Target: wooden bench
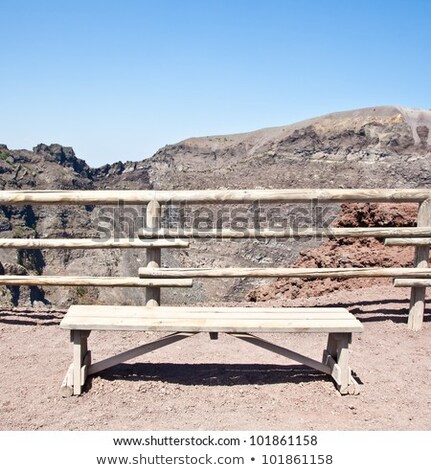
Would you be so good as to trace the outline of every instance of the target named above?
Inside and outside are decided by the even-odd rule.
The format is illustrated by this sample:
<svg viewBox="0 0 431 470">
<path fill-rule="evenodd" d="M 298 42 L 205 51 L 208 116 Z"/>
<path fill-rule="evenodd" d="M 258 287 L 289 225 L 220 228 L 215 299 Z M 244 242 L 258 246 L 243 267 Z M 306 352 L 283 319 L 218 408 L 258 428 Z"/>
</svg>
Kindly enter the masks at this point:
<svg viewBox="0 0 431 470">
<path fill-rule="evenodd" d="M 63 382 L 63 389 L 66 394 L 80 395 L 87 377 L 143 354 L 153 351 L 202 332 L 208 332 L 212 339 L 217 339 L 219 333 L 225 333 L 254 345 L 291 359 L 331 376 L 341 394 L 358 394 L 358 386 L 349 367 L 349 349 L 352 339 L 352 333 L 360 333 L 363 329 L 361 323 L 345 308 L 257 308 L 142 306 L 91 306 L 75 305 L 70 308 L 61 323 L 61 328 L 70 330 L 73 347 L 73 362 L 69 369 Z M 88 347 L 88 337 L 92 330 L 120 330 L 174 332 L 169 335 L 114 356 L 95 363 L 91 363 L 91 353 Z M 313 359 L 258 337 L 253 333 L 328 333 L 328 339 L 322 362 Z"/>
</svg>

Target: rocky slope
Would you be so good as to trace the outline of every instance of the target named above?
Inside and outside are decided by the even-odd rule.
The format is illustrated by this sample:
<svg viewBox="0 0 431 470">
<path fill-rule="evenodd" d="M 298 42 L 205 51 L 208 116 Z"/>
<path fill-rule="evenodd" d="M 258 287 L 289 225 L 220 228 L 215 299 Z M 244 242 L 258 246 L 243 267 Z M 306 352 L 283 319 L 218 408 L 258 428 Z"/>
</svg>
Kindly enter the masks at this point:
<svg viewBox="0 0 431 470">
<path fill-rule="evenodd" d="M 40 144 L 32 150 L 11 150 L 0 144 L 0 189 L 193 189 L 226 188 L 341 187 L 427 187 L 431 181 L 431 111 L 391 107 L 377 107 L 328 115 L 291 125 L 235 135 L 192 138 L 160 149 L 152 158 L 136 162 L 121 162 L 96 169 L 91 168 L 68 147 Z M 56 274 L 135 275 L 146 254 L 139 251 L 97 250 L 91 252 L 57 250 L 27 251 L 0 250 L 0 271 L 8 272 Z M 301 243 L 248 240 L 244 242 L 201 241 L 194 243 L 188 254 L 166 250 L 163 262 L 169 266 L 230 265 L 233 258 L 238 265 L 285 265 L 297 262 L 299 253 L 316 247 L 318 243 L 311 241 Z M 97 236 L 97 222 L 103 207 L 0 207 L 0 236 L 29 237 L 74 237 Z M 73 302 L 97 301 L 102 302 L 135 303 L 143 301 L 143 291 L 139 289 L 68 289 L 56 288 L 31 290 L 0 287 L 0 303 L 10 305 L 49 302 L 63 306 Z M 206 301 L 225 297 L 240 299 L 256 286 L 254 282 L 212 280 L 199 283 L 191 290 L 165 294 L 168 303 L 174 294 L 176 302 Z M 144 215 L 139 208 L 132 208 L 137 225 L 130 228 L 131 236 L 138 229 Z M 331 221 L 339 209 L 333 206 L 328 216 Z M 245 207 L 248 215 L 253 220 L 253 208 Z M 285 208 L 282 213 L 286 217 L 292 214 Z"/>
<path fill-rule="evenodd" d="M 287 126 L 262 130 L 245 134 L 188 139 L 175 145 L 167 146 L 157 152 L 153 158 L 151 173 L 156 188 L 179 187 L 243 187 L 249 185 L 267 188 L 300 187 L 354 187 L 360 185 L 364 187 L 394 187 L 426 185 L 430 180 L 431 163 L 429 158 L 431 145 L 431 111 L 414 110 L 397 107 L 376 107 L 347 112 L 336 113 Z M 207 178 L 210 171 L 213 178 Z"/>
</svg>

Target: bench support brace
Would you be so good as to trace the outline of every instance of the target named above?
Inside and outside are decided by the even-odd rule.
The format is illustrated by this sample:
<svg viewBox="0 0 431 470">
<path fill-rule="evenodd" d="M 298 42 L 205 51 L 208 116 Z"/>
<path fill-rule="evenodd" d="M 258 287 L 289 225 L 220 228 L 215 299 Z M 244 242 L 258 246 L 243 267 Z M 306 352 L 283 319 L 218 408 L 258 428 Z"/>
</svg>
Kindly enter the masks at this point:
<svg viewBox="0 0 431 470">
<path fill-rule="evenodd" d="M 336 383 L 338 389 L 341 394 L 359 394 L 359 388 L 358 384 L 353 377 L 348 364 L 349 347 L 352 335 L 349 333 L 343 333 L 329 334 L 327 348 L 324 352 L 322 362 L 317 361 L 286 348 L 279 346 L 255 336 L 247 333 L 229 333 L 230 335 L 254 345 L 288 358 L 331 376 Z"/>
<path fill-rule="evenodd" d="M 197 333 L 177 332 L 149 343 L 145 344 L 95 363 L 91 365 L 91 353 L 87 349 L 87 338 L 90 332 L 88 331 L 72 330 L 71 339 L 73 344 L 74 358 L 74 363 L 70 366 L 62 385 L 62 391 L 64 396 L 81 395 L 82 388 L 88 375 L 93 375 L 141 355 L 148 353 L 195 335 Z"/>
</svg>

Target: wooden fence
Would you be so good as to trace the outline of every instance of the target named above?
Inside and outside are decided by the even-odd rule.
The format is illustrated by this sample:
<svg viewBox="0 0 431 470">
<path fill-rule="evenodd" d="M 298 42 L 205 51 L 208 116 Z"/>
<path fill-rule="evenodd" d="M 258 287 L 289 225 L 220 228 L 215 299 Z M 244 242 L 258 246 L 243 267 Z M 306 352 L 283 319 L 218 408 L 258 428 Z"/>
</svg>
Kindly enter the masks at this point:
<svg viewBox="0 0 431 470">
<path fill-rule="evenodd" d="M 9 276 L 0 276 L 0 284 L 4 285 L 127 286 L 146 288 L 147 305 L 160 305 L 160 287 L 191 287 L 193 277 L 297 277 L 316 278 L 383 277 L 394 278 L 394 286 L 412 287 L 408 327 L 416 331 L 422 325 L 425 306 L 425 288 L 431 285 L 431 270 L 429 266 L 429 250 L 431 243 L 431 189 L 417 189 L 322 189 L 232 190 L 169 191 L 137 190 L 117 191 L 113 190 L 77 191 L 0 191 L 0 205 L 120 205 L 146 205 L 146 226 L 139 235 L 140 239 L 101 240 L 89 239 L 44 239 L 0 238 L 0 248 L 27 249 L 61 249 L 146 248 L 147 256 L 146 266 L 140 269 L 139 277 Z M 197 268 L 181 269 L 161 268 L 161 248 L 188 248 L 190 238 L 292 238 L 313 236 L 334 238 L 339 237 L 372 237 L 385 238 L 385 245 L 410 245 L 416 247 L 413 268 L 290 268 L 286 267 L 244 268 Z M 240 231 L 230 229 L 198 230 L 182 230 L 180 234 L 175 230 L 161 228 L 161 209 L 163 204 L 241 204 L 253 202 L 298 204 L 303 203 L 383 202 L 418 203 L 417 227 L 363 228 L 322 228 L 272 230 L 268 229 Z"/>
</svg>

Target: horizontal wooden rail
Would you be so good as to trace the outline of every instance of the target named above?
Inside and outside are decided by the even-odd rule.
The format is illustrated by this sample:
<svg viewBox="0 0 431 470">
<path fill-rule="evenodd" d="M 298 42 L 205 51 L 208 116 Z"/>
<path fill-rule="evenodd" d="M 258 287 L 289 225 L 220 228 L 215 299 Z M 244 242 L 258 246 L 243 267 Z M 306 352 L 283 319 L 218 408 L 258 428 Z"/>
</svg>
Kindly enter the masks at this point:
<svg viewBox="0 0 431 470">
<path fill-rule="evenodd" d="M 172 239 L 147 240 L 137 239 L 108 239 L 104 240 L 87 238 L 83 239 L 14 239 L 0 238 L 0 248 L 31 249 L 96 249 L 119 248 L 140 248 L 144 249 L 157 247 L 172 248 L 185 248 L 189 246 L 188 240 Z"/>
<path fill-rule="evenodd" d="M 90 190 L 86 191 L 76 190 L 71 191 L 63 190 L 44 190 L 0 191 L 0 204 L 59 204 L 116 205 L 120 203 L 129 204 L 146 204 L 153 200 L 162 204 L 169 203 L 249 203 L 257 201 L 266 202 L 278 202 L 303 203 L 315 201 L 325 202 L 421 202 L 431 197 L 431 190 L 427 188 L 420 189 L 277 189 L 255 190 L 179 190 L 165 191 L 143 190 Z"/>
<path fill-rule="evenodd" d="M 387 246 L 430 246 L 431 244 L 431 238 L 389 238 L 387 239 L 386 239 L 384 244 Z"/>
<path fill-rule="evenodd" d="M 234 230 L 225 228 L 208 230 L 200 229 L 166 229 L 152 230 L 144 229 L 139 232 L 139 236 L 145 239 L 166 239 L 179 237 L 182 238 L 288 238 L 305 237 L 320 238 L 325 237 L 329 238 L 334 237 L 376 237 L 380 238 L 391 237 L 416 237 L 420 236 L 431 237 L 431 227 L 366 227 L 355 227 L 339 228 L 328 227 L 320 229 L 309 228 L 305 229 L 295 229 L 289 228 L 276 230 L 272 229 L 248 229 Z"/>
<path fill-rule="evenodd" d="M 402 279 L 394 279 L 394 283 L 393 283 L 395 287 L 431 287 L 431 279 L 426 279 L 414 278 L 404 279 L 400 278 Z"/>
<path fill-rule="evenodd" d="M 323 278 L 366 278 L 379 277 L 383 278 L 402 277 L 424 277 L 431 278 L 431 268 L 278 268 L 267 267 L 263 268 L 161 268 L 157 269 L 139 268 L 139 274 L 141 278 L 202 278 L 259 277 L 280 277 Z"/>
<path fill-rule="evenodd" d="M 80 277 L 68 276 L 30 276 L 0 275 L 0 285 L 19 286 L 87 286 L 110 287 L 191 287 L 193 282 L 192 279 L 171 279 L 143 279 L 135 277 L 98 277 L 84 276 Z"/>
</svg>

